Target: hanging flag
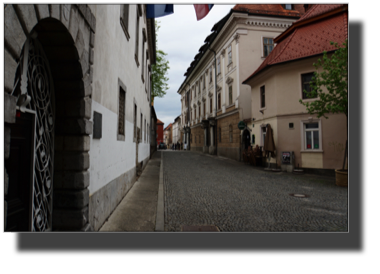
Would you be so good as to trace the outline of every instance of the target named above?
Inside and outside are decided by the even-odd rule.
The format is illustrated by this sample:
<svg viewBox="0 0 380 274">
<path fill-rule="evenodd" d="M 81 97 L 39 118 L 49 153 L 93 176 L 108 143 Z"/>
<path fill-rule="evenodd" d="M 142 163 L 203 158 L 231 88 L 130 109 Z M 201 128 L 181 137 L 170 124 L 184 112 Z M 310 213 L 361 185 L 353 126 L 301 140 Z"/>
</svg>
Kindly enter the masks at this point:
<svg viewBox="0 0 380 274">
<path fill-rule="evenodd" d="M 147 18 L 155 18 L 165 16 L 174 13 L 174 5 L 172 4 L 148 4 L 146 5 L 147 11 Z"/>
<path fill-rule="evenodd" d="M 198 21 L 204 18 L 209 12 L 212 8 L 214 4 L 194 4 L 195 12 L 196 12 L 197 20 Z"/>
</svg>

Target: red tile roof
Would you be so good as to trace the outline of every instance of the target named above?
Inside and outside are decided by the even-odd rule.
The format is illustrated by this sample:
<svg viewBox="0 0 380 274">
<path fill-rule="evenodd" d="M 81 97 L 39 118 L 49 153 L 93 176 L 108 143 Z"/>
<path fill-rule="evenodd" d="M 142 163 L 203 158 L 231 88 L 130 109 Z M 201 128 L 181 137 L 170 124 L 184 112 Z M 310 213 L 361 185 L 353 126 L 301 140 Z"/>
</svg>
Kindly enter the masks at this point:
<svg viewBox="0 0 380 274">
<path fill-rule="evenodd" d="M 161 120 L 157 119 L 157 124 L 164 124 Z"/>
<path fill-rule="evenodd" d="M 164 130 L 164 131 L 170 129 L 172 125 L 172 123 L 170 123 Z"/>
<path fill-rule="evenodd" d="M 304 8 L 302 4 L 294 4 L 293 6 L 294 10 L 285 10 L 281 4 L 236 4 L 232 10 L 237 11 L 244 11 L 253 14 L 272 15 L 277 16 L 296 17 L 300 17 L 305 13 Z"/>
<path fill-rule="evenodd" d="M 332 45 L 330 45 L 330 41 L 337 42 L 340 46 L 348 37 L 348 14 L 347 9 L 343 13 L 341 9 L 344 5 L 315 5 L 302 17 L 298 20 L 282 34 L 275 39 L 275 42 L 278 43 L 272 51 L 266 58 L 256 71 L 247 78 L 243 83 L 244 83 L 265 69 L 273 65 L 316 55 L 321 54 L 325 51 L 332 51 L 337 49 Z M 324 13 L 325 15 L 335 10 L 336 12 L 331 16 L 324 18 L 321 17 Z"/>
</svg>

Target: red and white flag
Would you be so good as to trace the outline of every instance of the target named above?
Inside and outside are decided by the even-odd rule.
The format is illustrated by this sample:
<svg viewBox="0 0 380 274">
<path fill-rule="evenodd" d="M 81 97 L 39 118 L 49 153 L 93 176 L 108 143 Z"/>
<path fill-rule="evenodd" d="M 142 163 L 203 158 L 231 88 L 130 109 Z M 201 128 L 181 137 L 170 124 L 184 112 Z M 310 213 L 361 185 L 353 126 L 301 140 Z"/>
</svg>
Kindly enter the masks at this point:
<svg viewBox="0 0 380 274">
<path fill-rule="evenodd" d="M 196 12 L 197 20 L 198 21 L 202 19 L 209 13 L 212 8 L 214 4 L 194 4 L 195 12 Z"/>
</svg>

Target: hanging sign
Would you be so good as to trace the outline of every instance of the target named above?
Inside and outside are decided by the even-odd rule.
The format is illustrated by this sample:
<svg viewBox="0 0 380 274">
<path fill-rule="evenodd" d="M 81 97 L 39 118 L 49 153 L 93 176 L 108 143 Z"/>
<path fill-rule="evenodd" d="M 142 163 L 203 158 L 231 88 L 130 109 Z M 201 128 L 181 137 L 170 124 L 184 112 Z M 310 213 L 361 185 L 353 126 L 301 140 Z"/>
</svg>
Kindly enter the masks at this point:
<svg viewBox="0 0 380 274">
<path fill-rule="evenodd" d="M 244 130 L 246 126 L 246 125 L 244 121 L 240 121 L 238 124 L 238 128 L 241 130 Z"/>
</svg>

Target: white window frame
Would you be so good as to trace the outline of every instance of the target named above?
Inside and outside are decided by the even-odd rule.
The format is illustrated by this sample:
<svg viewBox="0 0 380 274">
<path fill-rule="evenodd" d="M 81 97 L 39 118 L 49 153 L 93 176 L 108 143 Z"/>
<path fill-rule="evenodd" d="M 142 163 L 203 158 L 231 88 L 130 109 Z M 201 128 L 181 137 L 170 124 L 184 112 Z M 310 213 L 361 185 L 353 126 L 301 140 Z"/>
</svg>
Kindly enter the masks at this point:
<svg viewBox="0 0 380 274">
<path fill-rule="evenodd" d="M 233 64 L 232 63 L 232 44 L 230 44 L 227 48 L 228 63 L 227 65 Z"/>
<path fill-rule="evenodd" d="M 274 40 L 275 37 L 273 36 L 268 35 L 264 36 L 261 36 L 261 56 L 262 58 L 266 58 L 267 56 L 264 56 L 264 38 L 268 38 Z M 272 51 L 273 51 L 276 45 L 273 40 L 273 47 Z M 270 54 L 269 52 L 268 56 L 269 54 Z"/>
<path fill-rule="evenodd" d="M 220 57 L 221 56 L 217 57 L 217 75 L 221 74 L 221 66 L 220 61 Z"/>
<path fill-rule="evenodd" d="M 229 106 L 233 104 L 234 103 L 233 100 L 234 102 L 233 97 L 234 99 L 233 92 L 233 87 L 231 83 L 229 86 L 228 84 L 228 101 L 229 99 L 228 104 Z M 230 88 L 231 90 L 232 97 L 231 99 L 231 103 L 230 100 Z"/>
<path fill-rule="evenodd" d="M 301 152 L 323 152 L 322 141 L 322 124 L 321 119 L 314 118 L 310 117 L 309 119 L 300 121 L 301 135 Z M 306 129 L 306 124 L 310 124 L 313 123 L 318 123 L 318 128 L 319 148 L 314 150 L 313 145 L 311 149 L 307 149 L 306 146 L 306 132 L 309 131 L 314 131 L 317 129 Z"/>
</svg>

